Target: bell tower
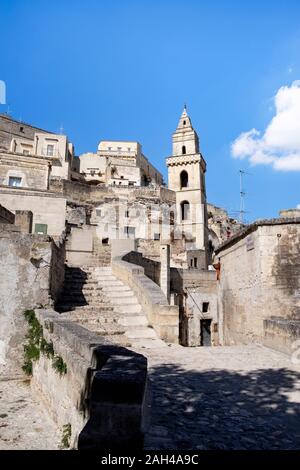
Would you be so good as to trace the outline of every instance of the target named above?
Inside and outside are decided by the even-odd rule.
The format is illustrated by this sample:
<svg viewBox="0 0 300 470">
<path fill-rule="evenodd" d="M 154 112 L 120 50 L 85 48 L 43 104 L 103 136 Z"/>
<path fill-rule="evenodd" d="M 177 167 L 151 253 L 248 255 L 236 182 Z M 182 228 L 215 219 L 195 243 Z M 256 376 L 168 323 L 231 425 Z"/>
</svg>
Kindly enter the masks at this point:
<svg viewBox="0 0 300 470">
<path fill-rule="evenodd" d="M 176 227 L 180 229 L 186 240 L 186 246 L 187 250 L 207 250 L 207 238 L 208 240 L 205 179 L 206 163 L 199 149 L 199 139 L 197 134 L 192 125 L 191 121 L 185 105 L 177 127 L 172 137 L 173 144 L 172 149 L 172 156 L 168 157 L 166 161 L 168 170 L 168 188 L 176 192 Z"/>
</svg>

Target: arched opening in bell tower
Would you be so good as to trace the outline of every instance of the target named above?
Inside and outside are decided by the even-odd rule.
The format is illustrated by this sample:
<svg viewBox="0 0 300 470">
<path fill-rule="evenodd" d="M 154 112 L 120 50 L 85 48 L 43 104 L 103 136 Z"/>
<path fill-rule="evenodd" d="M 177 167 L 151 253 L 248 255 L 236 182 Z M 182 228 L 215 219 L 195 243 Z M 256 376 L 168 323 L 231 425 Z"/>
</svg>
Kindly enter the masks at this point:
<svg viewBox="0 0 300 470">
<path fill-rule="evenodd" d="M 186 201 L 182 201 L 180 205 L 181 213 L 181 219 L 182 221 L 191 219 L 190 218 L 190 206 L 189 202 L 185 200 Z"/>
<path fill-rule="evenodd" d="M 187 171 L 183 170 L 180 174 L 180 185 L 181 189 L 184 188 L 188 187 L 188 175 Z"/>
</svg>

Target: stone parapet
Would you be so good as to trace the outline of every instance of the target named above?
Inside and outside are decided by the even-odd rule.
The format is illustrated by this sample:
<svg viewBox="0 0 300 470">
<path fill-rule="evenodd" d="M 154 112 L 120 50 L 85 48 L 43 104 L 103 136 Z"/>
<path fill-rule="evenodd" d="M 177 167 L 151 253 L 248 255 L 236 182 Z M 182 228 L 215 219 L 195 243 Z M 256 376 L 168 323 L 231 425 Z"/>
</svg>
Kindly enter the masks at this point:
<svg viewBox="0 0 300 470">
<path fill-rule="evenodd" d="M 73 322 L 61 319 L 59 314 L 52 310 L 41 310 L 35 310 L 36 316 L 43 328 L 43 336 L 47 342 L 52 342 L 55 356 L 60 356 L 66 366 L 66 373 L 60 374 L 53 368 L 53 358 L 41 354 L 39 360 L 33 363 L 33 374 L 31 384 L 34 391 L 39 394 L 44 404 L 60 428 L 69 426 L 71 447 L 83 450 L 136 450 L 142 450 L 143 442 L 143 430 L 145 414 L 145 398 L 147 375 L 147 360 L 144 356 L 112 344 L 104 338 L 89 331 Z"/>
<path fill-rule="evenodd" d="M 273 349 L 278 350 L 284 353 L 288 354 L 292 354 L 300 345 L 300 320 L 287 319 L 279 317 L 273 317 L 263 320 L 264 337 L 262 341 L 264 345 Z M 299 344 L 295 344 L 296 340 Z"/>
<path fill-rule="evenodd" d="M 112 258 L 112 270 L 113 274 L 130 287 L 135 293 L 139 302 L 144 310 L 150 324 L 154 329 L 160 338 L 171 343 L 178 343 L 179 339 L 179 307 L 174 305 L 169 305 L 166 297 L 158 285 L 153 282 L 152 280 L 145 276 L 144 268 L 124 261 L 122 257 Z"/>
</svg>

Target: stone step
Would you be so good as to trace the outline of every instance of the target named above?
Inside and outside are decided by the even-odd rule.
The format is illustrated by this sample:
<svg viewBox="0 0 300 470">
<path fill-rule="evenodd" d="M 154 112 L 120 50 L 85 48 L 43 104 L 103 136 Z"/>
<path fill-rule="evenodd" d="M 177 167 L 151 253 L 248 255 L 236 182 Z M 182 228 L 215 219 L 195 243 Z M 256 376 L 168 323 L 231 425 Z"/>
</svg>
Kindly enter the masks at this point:
<svg viewBox="0 0 300 470">
<path fill-rule="evenodd" d="M 130 298 L 135 297 L 135 295 L 133 291 L 129 290 L 117 290 L 113 291 L 109 290 L 104 290 L 106 291 L 102 291 L 107 297 L 114 300 L 116 299 L 116 295 L 120 298 L 125 299 L 123 300 Z"/>
<path fill-rule="evenodd" d="M 102 290 L 96 291 L 91 290 L 83 292 L 81 291 L 71 291 L 65 290 L 67 291 L 64 291 L 61 297 L 71 297 L 75 299 L 81 298 L 85 297 L 83 298 L 89 299 L 87 298 L 93 299 L 97 299 L 101 298 L 106 299 L 107 297 L 103 292 Z"/>
<path fill-rule="evenodd" d="M 127 327 L 144 326 L 148 326 L 148 322 L 147 318 L 143 315 L 129 315 L 127 316 L 123 316 L 119 318 L 118 322 L 119 324 Z"/>
<path fill-rule="evenodd" d="M 102 280 L 99 284 L 100 286 L 107 287 L 120 287 L 124 285 L 120 282 L 121 281 L 115 280 L 116 281 L 111 280 Z"/>
<path fill-rule="evenodd" d="M 78 311 L 83 310 L 81 311 L 87 312 L 96 313 L 100 315 L 103 313 L 108 312 L 114 312 L 114 307 L 109 305 L 101 307 L 101 305 L 97 306 L 85 305 L 84 306 L 80 305 L 79 306 L 73 305 L 68 305 L 64 304 L 64 305 L 59 304 L 55 306 L 55 310 L 59 312 L 69 312 Z"/>
<path fill-rule="evenodd" d="M 157 336 L 153 328 L 147 327 L 138 327 L 140 328 L 129 329 L 125 331 L 126 336 L 130 339 L 140 339 L 145 338 L 147 339 L 152 338 L 156 339 L 158 337 Z"/>
<path fill-rule="evenodd" d="M 120 315 L 120 316 L 123 314 L 136 313 L 140 313 L 142 309 L 141 308 L 140 304 L 135 304 L 137 305 L 118 305 L 114 306 L 114 312 Z"/>
<path fill-rule="evenodd" d="M 120 295 L 113 298 L 113 302 L 112 303 L 116 306 L 120 305 L 124 306 L 131 305 L 139 305 L 139 304 L 135 296 L 134 295 L 130 296 L 123 296 L 120 292 Z"/>
<path fill-rule="evenodd" d="M 101 285 L 100 287 L 105 294 L 109 294 L 110 293 L 114 295 L 116 295 L 116 293 L 122 293 L 133 292 L 130 288 L 124 285 L 113 286 L 105 285 L 107 286 Z"/>
</svg>

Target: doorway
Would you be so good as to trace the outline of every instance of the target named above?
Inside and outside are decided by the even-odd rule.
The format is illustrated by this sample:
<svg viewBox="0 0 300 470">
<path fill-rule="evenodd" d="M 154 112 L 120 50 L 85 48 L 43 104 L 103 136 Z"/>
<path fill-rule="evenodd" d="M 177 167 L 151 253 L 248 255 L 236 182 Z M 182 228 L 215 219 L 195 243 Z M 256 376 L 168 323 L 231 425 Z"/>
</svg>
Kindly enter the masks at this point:
<svg viewBox="0 0 300 470">
<path fill-rule="evenodd" d="M 205 320 L 200 320 L 200 326 L 201 342 L 201 346 L 211 346 L 211 324 L 212 320 L 210 319 L 203 319 Z"/>
</svg>

